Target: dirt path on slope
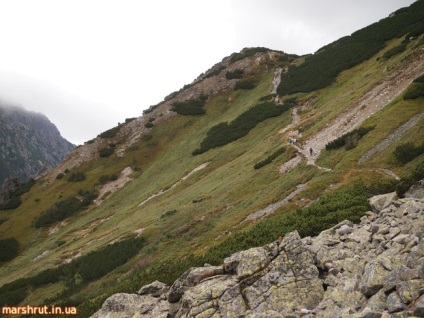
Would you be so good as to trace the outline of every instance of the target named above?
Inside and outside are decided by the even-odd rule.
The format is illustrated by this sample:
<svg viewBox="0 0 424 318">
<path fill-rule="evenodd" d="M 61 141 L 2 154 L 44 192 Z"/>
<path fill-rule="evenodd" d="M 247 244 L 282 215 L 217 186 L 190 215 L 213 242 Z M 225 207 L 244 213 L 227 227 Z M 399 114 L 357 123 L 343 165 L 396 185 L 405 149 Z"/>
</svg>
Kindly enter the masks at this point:
<svg viewBox="0 0 424 318">
<path fill-rule="evenodd" d="M 424 116 L 424 112 L 421 113 L 416 115 L 409 120 L 405 123 L 400 126 L 392 133 L 381 142 L 371 149 L 361 157 L 358 161 L 359 164 L 363 163 L 373 155 L 386 149 L 389 145 L 398 140 L 410 129 L 414 126 L 419 119 Z"/>
<path fill-rule="evenodd" d="M 377 84 L 370 91 L 364 95 L 358 103 L 352 107 L 346 110 L 326 125 L 327 126 L 305 142 L 302 148 L 298 147 L 298 156 L 283 164 L 279 169 L 280 173 L 284 173 L 294 168 L 305 158 L 308 164 L 313 165 L 326 144 L 359 126 L 363 121 L 383 108 L 406 89 L 414 79 L 424 73 L 424 48 L 419 48 L 411 57 L 405 66 L 395 71 Z M 312 154 L 309 150 L 312 149 Z"/>
<path fill-rule="evenodd" d="M 254 220 L 268 216 L 272 214 L 278 209 L 284 205 L 290 202 L 295 196 L 301 192 L 306 188 L 306 184 L 299 184 L 294 191 L 289 194 L 289 195 L 279 202 L 273 203 L 262 209 L 247 216 L 241 223 Z"/>
<path fill-rule="evenodd" d="M 205 162 L 207 163 L 204 163 L 194 169 L 170 187 L 166 189 L 162 189 L 147 198 L 138 205 L 139 207 L 145 204 L 152 199 L 161 195 L 169 191 L 187 179 L 193 174 L 198 171 L 204 169 L 209 163 L 210 162 Z"/>
</svg>

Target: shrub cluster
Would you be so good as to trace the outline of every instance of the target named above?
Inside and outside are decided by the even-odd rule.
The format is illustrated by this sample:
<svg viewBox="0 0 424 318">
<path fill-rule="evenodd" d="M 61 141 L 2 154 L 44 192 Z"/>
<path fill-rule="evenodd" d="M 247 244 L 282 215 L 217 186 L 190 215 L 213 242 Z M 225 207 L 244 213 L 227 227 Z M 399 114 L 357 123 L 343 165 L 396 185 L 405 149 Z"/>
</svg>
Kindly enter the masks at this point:
<svg viewBox="0 0 424 318">
<path fill-rule="evenodd" d="M 110 175 L 101 175 L 98 180 L 99 183 L 101 184 L 105 184 L 109 182 L 117 180 L 119 178 L 114 174 Z"/>
<path fill-rule="evenodd" d="M 396 186 L 396 192 L 399 197 L 403 197 L 404 195 L 410 188 L 412 186 L 424 178 L 424 160 L 419 164 L 417 166 L 412 173 L 404 176 L 399 180 Z"/>
<path fill-rule="evenodd" d="M 254 165 L 254 169 L 259 169 L 264 166 L 270 164 L 272 161 L 285 152 L 285 148 L 283 146 L 276 151 L 270 155 L 265 159 L 259 162 Z"/>
<path fill-rule="evenodd" d="M 415 83 L 424 83 L 424 75 L 422 75 L 417 78 L 412 81 Z"/>
<path fill-rule="evenodd" d="M 22 204 L 22 201 L 20 197 L 18 196 L 14 196 L 8 200 L 7 201 L 7 202 L 0 204 L 0 210 L 12 210 L 17 208 L 18 207 Z"/>
<path fill-rule="evenodd" d="M 369 127 L 363 127 L 359 128 L 347 133 L 332 141 L 326 144 L 325 148 L 327 149 L 325 150 L 331 150 L 338 149 L 345 146 L 347 150 L 354 148 L 362 137 L 375 128 L 375 126 L 371 126 Z"/>
<path fill-rule="evenodd" d="M 6 262 L 14 258 L 18 255 L 19 249 L 19 242 L 14 238 L 6 238 L 8 239 L 4 239 L 0 240 L 0 263 L 2 262 Z"/>
<path fill-rule="evenodd" d="M 82 172 L 73 172 L 68 178 L 68 182 L 80 182 L 85 180 L 86 178 L 85 174 Z"/>
<path fill-rule="evenodd" d="M 263 96 L 258 100 L 261 101 L 267 101 L 271 100 L 277 96 L 274 94 L 270 94 L 268 95 Z"/>
<path fill-rule="evenodd" d="M 394 152 L 394 155 L 398 161 L 404 164 L 405 164 L 411 161 L 417 157 L 422 154 L 424 154 L 424 142 L 419 146 L 415 146 L 415 144 L 411 142 L 408 142 L 397 146 Z"/>
<path fill-rule="evenodd" d="M 148 109 L 143 110 L 143 114 L 147 114 L 152 112 L 164 102 L 162 102 L 155 105 L 151 105 Z"/>
<path fill-rule="evenodd" d="M 58 267 L 45 270 L 33 276 L 16 280 L 0 287 L 0 306 L 11 306 L 16 305 L 25 299 L 30 289 L 53 283 L 60 281 L 64 281 L 69 291 L 79 287 L 75 277 L 82 277 L 82 282 L 86 283 L 105 275 L 116 268 L 124 264 L 138 253 L 146 243 L 145 237 L 128 237 L 118 242 L 103 247 L 98 250 L 82 256 L 68 264 L 64 264 Z"/>
<path fill-rule="evenodd" d="M 243 77 L 244 73 L 244 71 L 240 69 L 236 69 L 233 71 L 227 71 L 225 75 L 228 80 L 235 79 L 241 79 Z"/>
<path fill-rule="evenodd" d="M 171 216 L 177 213 L 177 210 L 173 209 L 175 210 L 172 210 L 168 211 L 161 215 L 161 219 L 164 218 L 170 217 Z"/>
<path fill-rule="evenodd" d="M 125 123 L 129 123 L 137 119 L 137 117 L 133 117 L 131 118 L 127 118 L 125 119 Z"/>
<path fill-rule="evenodd" d="M 236 82 L 234 89 L 235 90 L 243 89 L 248 90 L 252 89 L 256 87 L 256 82 L 254 79 L 250 78 L 248 79 L 243 79 Z"/>
<path fill-rule="evenodd" d="M 15 209 L 20 206 L 22 202 L 21 197 L 24 193 L 27 193 L 36 182 L 35 180 L 31 178 L 26 182 L 21 184 L 16 190 L 9 193 L 9 199 L 4 203 L 0 204 L 0 210 L 8 210 Z"/>
<path fill-rule="evenodd" d="M 0 307 L 7 306 L 14 306 L 18 305 L 28 296 L 28 292 L 24 287 L 20 289 L 15 290 L 1 294 L 0 295 Z"/>
<path fill-rule="evenodd" d="M 49 226 L 59 221 L 61 221 L 73 215 L 78 213 L 88 207 L 91 203 L 97 196 L 97 192 L 93 190 L 89 191 L 81 191 L 77 195 L 64 200 L 60 201 L 54 205 L 38 217 L 34 224 L 36 228 L 45 227 Z"/>
<path fill-rule="evenodd" d="M 99 278 L 105 275 L 114 269 L 124 264 L 138 253 L 142 247 L 147 243 L 144 237 L 140 237 L 138 238 L 128 238 L 103 247 L 84 256 L 77 260 L 76 264 L 77 270 L 85 282 L 89 282 Z"/>
<path fill-rule="evenodd" d="M 116 135 L 119 131 L 122 125 L 118 124 L 119 125 L 106 131 L 98 135 L 98 137 L 105 139 L 109 139 L 115 137 Z"/>
<path fill-rule="evenodd" d="M 99 150 L 99 153 L 100 157 L 104 158 L 107 157 L 111 156 L 114 152 L 114 147 L 108 146 L 106 147 L 104 147 Z"/>
<path fill-rule="evenodd" d="M 207 95 L 201 94 L 198 98 L 181 102 L 176 102 L 172 104 L 172 106 L 171 110 L 181 115 L 201 115 L 205 113 L 206 112 L 203 108 L 204 104 L 205 104 L 208 97 Z"/>
<path fill-rule="evenodd" d="M 388 59 L 393 56 L 398 54 L 406 50 L 407 45 L 405 44 L 401 44 L 385 52 L 381 58 L 382 59 Z M 379 57 L 378 59 L 380 59 Z"/>
<path fill-rule="evenodd" d="M 210 149 L 225 145 L 234 141 L 248 134 L 250 130 L 254 128 L 259 123 L 269 118 L 278 116 L 289 110 L 290 107 L 286 105 L 277 105 L 272 102 L 267 102 L 256 105 L 240 115 L 233 121 L 229 123 L 225 122 L 220 123 L 212 127 L 208 132 L 205 138 L 200 144 L 200 148 L 195 150 L 192 155 L 195 155 L 203 153 Z"/>
<path fill-rule="evenodd" d="M 421 98 L 424 97 L 424 75 L 419 76 L 421 77 L 416 78 L 407 90 L 405 94 L 404 95 L 404 100 Z"/>
<path fill-rule="evenodd" d="M 405 35 L 413 29 L 414 34 L 422 34 L 424 30 L 423 23 L 421 22 L 424 5 L 424 1 L 417 1 L 404 11 L 397 14 L 393 17 L 389 17 L 382 20 L 358 31 L 349 36 L 342 38 L 322 48 L 313 55 L 306 58 L 305 62 L 296 67 L 291 67 L 287 73 L 282 75 L 281 81 L 278 90 L 279 96 L 302 92 L 310 92 L 325 87 L 335 81 L 336 77 L 344 70 L 348 69 L 370 58 L 383 48 L 386 41 L 397 37 L 401 37 Z"/>
<path fill-rule="evenodd" d="M 221 71 L 225 69 L 225 66 L 223 65 L 221 65 L 217 67 L 213 67 L 209 72 L 207 72 L 204 78 L 209 78 L 220 74 Z"/>
</svg>

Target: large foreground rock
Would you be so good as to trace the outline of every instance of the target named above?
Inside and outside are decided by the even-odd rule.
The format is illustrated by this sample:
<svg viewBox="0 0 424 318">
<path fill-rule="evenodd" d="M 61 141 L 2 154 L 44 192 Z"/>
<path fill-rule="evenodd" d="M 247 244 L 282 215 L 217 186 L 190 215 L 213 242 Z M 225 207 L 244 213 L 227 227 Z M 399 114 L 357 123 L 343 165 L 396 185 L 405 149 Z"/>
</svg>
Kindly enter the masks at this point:
<svg viewBox="0 0 424 318">
<path fill-rule="evenodd" d="M 314 238 L 308 237 L 301 239 L 297 231 L 286 234 L 282 241 L 236 253 L 225 259 L 221 266 L 209 266 L 188 269 L 170 288 L 158 282 L 145 286 L 137 294 L 116 294 L 107 299 L 100 310 L 93 317 L 97 318 L 132 317 L 212 317 L 286 318 L 291 317 L 353 317 L 358 318 L 387 317 L 424 317 L 424 200 L 412 198 L 398 199 L 394 193 L 372 198 L 373 212 L 368 212 L 359 225 L 344 221 Z"/>
</svg>

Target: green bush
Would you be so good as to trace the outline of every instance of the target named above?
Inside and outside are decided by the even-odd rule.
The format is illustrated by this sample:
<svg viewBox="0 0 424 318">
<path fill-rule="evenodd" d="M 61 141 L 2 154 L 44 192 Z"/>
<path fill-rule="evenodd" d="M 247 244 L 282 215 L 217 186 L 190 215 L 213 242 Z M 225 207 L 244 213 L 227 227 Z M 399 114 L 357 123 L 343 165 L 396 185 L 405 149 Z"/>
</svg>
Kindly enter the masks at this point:
<svg viewBox="0 0 424 318">
<path fill-rule="evenodd" d="M 8 239 L 4 239 L 0 240 L 0 262 L 6 262 L 11 260 L 17 256 L 19 252 L 19 242 L 14 238 L 6 238 Z"/>
<path fill-rule="evenodd" d="M 29 192 L 29 191 L 32 187 L 32 186 L 36 184 L 36 182 L 35 180 L 31 178 L 26 182 L 20 185 L 13 194 L 15 196 L 20 196 L 25 193 Z"/>
<path fill-rule="evenodd" d="M 405 193 L 409 190 L 409 188 L 424 178 L 424 161 L 423 159 L 416 167 L 412 173 L 404 176 L 400 179 L 396 187 L 396 192 L 399 197 L 403 197 Z"/>
<path fill-rule="evenodd" d="M 235 85 L 234 90 L 244 89 L 245 90 L 250 90 L 256 87 L 256 81 L 253 79 L 242 79 L 244 80 L 239 80 Z"/>
<path fill-rule="evenodd" d="M 115 175 L 114 174 L 110 175 L 104 175 L 100 176 L 98 180 L 100 184 L 105 184 L 109 182 L 117 180 L 119 178 Z"/>
<path fill-rule="evenodd" d="M 98 194 L 96 191 L 92 190 L 90 191 L 80 191 L 77 196 L 74 196 L 64 200 L 60 201 L 43 213 L 38 217 L 34 224 L 36 228 L 45 227 L 49 226 L 59 221 L 61 221 L 69 217 L 78 213 L 88 207 Z"/>
<path fill-rule="evenodd" d="M 265 159 L 259 162 L 254 165 L 254 169 L 258 169 L 266 165 L 271 163 L 272 161 L 285 152 L 285 148 L 283 147 L 281 148 L 280 148 L 276 151 L 270 155 Z"/>
<path fill-rule="evenodd" d="M 107 147 L 101 148 L 99 151 L 100 158 L 101 157 L 103 158 L 111 156 L 114 152 L 114 148 L 109 146 Z"/>
<path fill-rule="evenodd" d="M 203 108 L 204 104 L 205 104 L 207 99 L 207 95 L 201 94 L 198 98 L 181 102 L 176 102 L 172 104 L 172 106 L 171 110 L 181 115 L 201 115 L 205 113 L 206 112 Z"/>
<path fill-rule="evenodd" d="M 150 128 L 154 127 L 154 123 L 149 121 L 149 123 L 148 121 L 145 125 L 144 124 L 145 128 Z"/>
<path fill-rule="evenodd" d="M 416 99 L 424 97 L 424 83 L 420 82 L 413 82 L 408 88 L 405 94 L 404 95 L 403 99 L 406 100 L 412 99 Z"/>
<path fill-rule="evenodd" d="M 385 52 L 381 58 L 384 59 L 388 59 L 393 56 L 398 54 L 406 50 L 407 45 L 405 44 L 401 44 Z"/>
<path fill-rule="evenodd" d="M 137 117 L 133 117 L 131 118 L 126 118 L 125 121 L 126 124 L 133 121 L 137 119 Z"/>
<path fill-rule="evenodd" d="M 20 289 L 15 290 L 1 294 L 0 295 L 0 307 L 9 306 L 16 306 L 20 304 L 28 295 L 28 291 L 25 287 Z"/>
<path fill-rule="evenodd" d="M 225 69 L 225 66 L 221 65 L 221 66 L 214 68 L 216 69 L 211 69 L 205 76 L 205 78 L 209 78 L 220 74 L 221 71 Z"/>
<path fill-rule="evenodd" d="M 86 178 L 85 174 L 82 172 L 73 172 L 68 178 L 68 182 L 80 182 L 85 180 Z"/>
<path fill-rule="evenodd" d="M 21 195 L 28 192 L 36 182 L 35 180 L 31 178 L 27 182 L 20 184 L 18 188 L 16 190 L 9 193 L 9 198 L 5 203 L 1 204 L 0 205 L 0 210 L 8 210 L 15 209 L 21 205 L 22 204 Z"/>
<path fill-rule="evenodd" d="M 143 114 L 147 114 L 152 112 L 164 102 L 162 102 L 160 103 L 155 105 L 151 105 L 148 109 L 143 110 Z"/>
<path fill-rule="evenodd" d="M 347 151 L 348 150 L 354 148 L 358 144 L 359 140 L 369 132 L 375 128 L 375 126 L 372 126 L 368 127 L 363 127 L 359 128 L 347 133 L 332 141 L 326 144 L 325 149 L 327 150 L 331 150 L 338 149 L 345 146 Z"/>
<path fill-rule="evenodd" d="M 56 179 L 58 180 L 63 178 L 64 176 L 64 174 L 62 173 L 60 173 L 56 175 Z"/>
<path fill-rule="evenodd" d="M 271 100 L 277 96 L 274 94 L 270 94 L 268 95 L 263 96 L 258 100 L 261 101 L 267 101 Z"/>
<path fill-rule="evenodd" d="M 58 267 L 44 270 L 33 276 L 19 279 L 0 287 L 0 306 L 8 305 L 11 306 L 21 303 L 27 296 L 30 288 L 34 289 L 41 286 L 63 281 L 68 289 L 65 293 L 58 296 L 62 301 L 65 296 L 77 291 L 81 283 L 76 281 L 80 276 L 84 282 L 89 282 L 103 276 L 119 266 L 123 264 L 136 255 L 145 244 L 146 240 L 142 237 L 129 237 L 116 243 L 105 246 L 98 250 L 82 256 L 68 264 L 63 264 Z M 70 301 L 68 298 L 66 302 L 68 306 Z"/>
<path fill-rule="evenodd" d="M 172 210 L 168 211 L 161 215 L 161 219 L 164 218 L 170 217 L 171 216 L 177 213 L 177 210 L 173 209 L 175 210 Z"/>
<path fill-rule="evenodd" d="M 361 137 L 357 132 L 354 133 L 346 137 L 345 144 L 345 148 L 346 150 L 350 150 L 356 147 L 358 144 Z"/>
<path fill-rule="evenodd" d="M 411 161 L 420 155 L 424 153 L 424 143 L 423 143 L 419 146 L 415 146 L 415 144 L 411 142 L 408 142 L 397 146 L 394 152 L 394 155 L 398 161 L 404 164 L 405 164 Z"/>
<path fill-rule="evenodd" d="M 137 238 L 131 237 L 103 247 L 99 249 L 81 257 L 76 260 L 76 265 L 77 271 L 85 282 L 90 282 L 103 276 L 119 266 L 124 264 L 138 253 L 142 247 L 146 244 L 146 240 L 142 237 Z"/>
<path fill-rule="evenodd" d="M 116 135 L 119 131 L 121 127 L 121 125 L 119 125 L 106 131 L 98 135 L 98 137 L 105 139 L 109 139 L 115 137 Z"/>
<path fill-rule="evenodd" d="M 233 71 L 227 71 L 225 75 L 228 80 L 235 79 L 241 79 L 243 77 L 244 73 L 244 71 L 240 69 L 236 69 Z"/>
<path fill-rule="evenodd" d="M 417 78 L 412 81 L 415 83 L 424 83 L 424 75 L 422 75 Z"/>
<path fill-rule="evenodd" d="M 248 134 L 250 130 L 254 128 L 259 123 L 269 118 L 278 116 L 290 109 L 290 107 L 286 105 L 277 105 L 272 102 L 267 102 L 256 105 L 243 113 L 230 123 L 224 122 L 218 124 L 214 126 L 208 131 L 206 136 L 200 145 L 200 148 L 195 150 L 192 155 L 195 155 L 203 153 L 210 149 L 225 145 L 234 141 Z"/>
<path fill-rule="evenodd" d="M 2 204 L 0 204 L 0 210 L 10 210 L 15 209 L 21 205 L 22 203 L 22 201 L 20 197 L 18 196 L 14 196 L 11 198 L 6 202 Z"/>
</svg>

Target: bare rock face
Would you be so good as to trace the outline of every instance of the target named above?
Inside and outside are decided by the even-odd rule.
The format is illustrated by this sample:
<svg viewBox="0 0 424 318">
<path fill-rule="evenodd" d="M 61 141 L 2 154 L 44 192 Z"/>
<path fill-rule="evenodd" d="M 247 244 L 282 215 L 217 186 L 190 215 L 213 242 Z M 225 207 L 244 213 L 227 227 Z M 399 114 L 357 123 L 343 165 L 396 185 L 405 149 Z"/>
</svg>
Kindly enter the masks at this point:
<svg viewBox="0 0 424 318">
<path fill-rule="evenodd" d="M 28 111 L 22 108 L 6 104 L 0 101 L 0 186 L 7 178 L 18 177 L 21 181 L 26 181 L 30 178 L 35 177 L 47 169 L 50 169 L 56 166 L 76 147 L 62 137 L 56 126 L 49 121 L 48 118 L 41 114 Z"/>
<path fill-rule="evenodd" d="M 374 212 L 367 212 L 358 225 L 346 220 L 314 237 L 301 238 L 296 231 L 286 234 L 282 241 L 236 253 L 225 259 L 221 266 L 209 266 L 188 269 L 166 292 L 168 287 L 156 282 L 143 288 L 143 295 L 116 294 L 110 297 L 93 317 L 214 317 L 247 317 L 251 318 L 276 317 L 353 317 L 357 318 L 376 317 L 424 317 L 424 200 L 413 198 L 399 199 L 393 194 L 371 198 Z M 157 295 L 157 290 L 163 291 Z"/>
</svg>

